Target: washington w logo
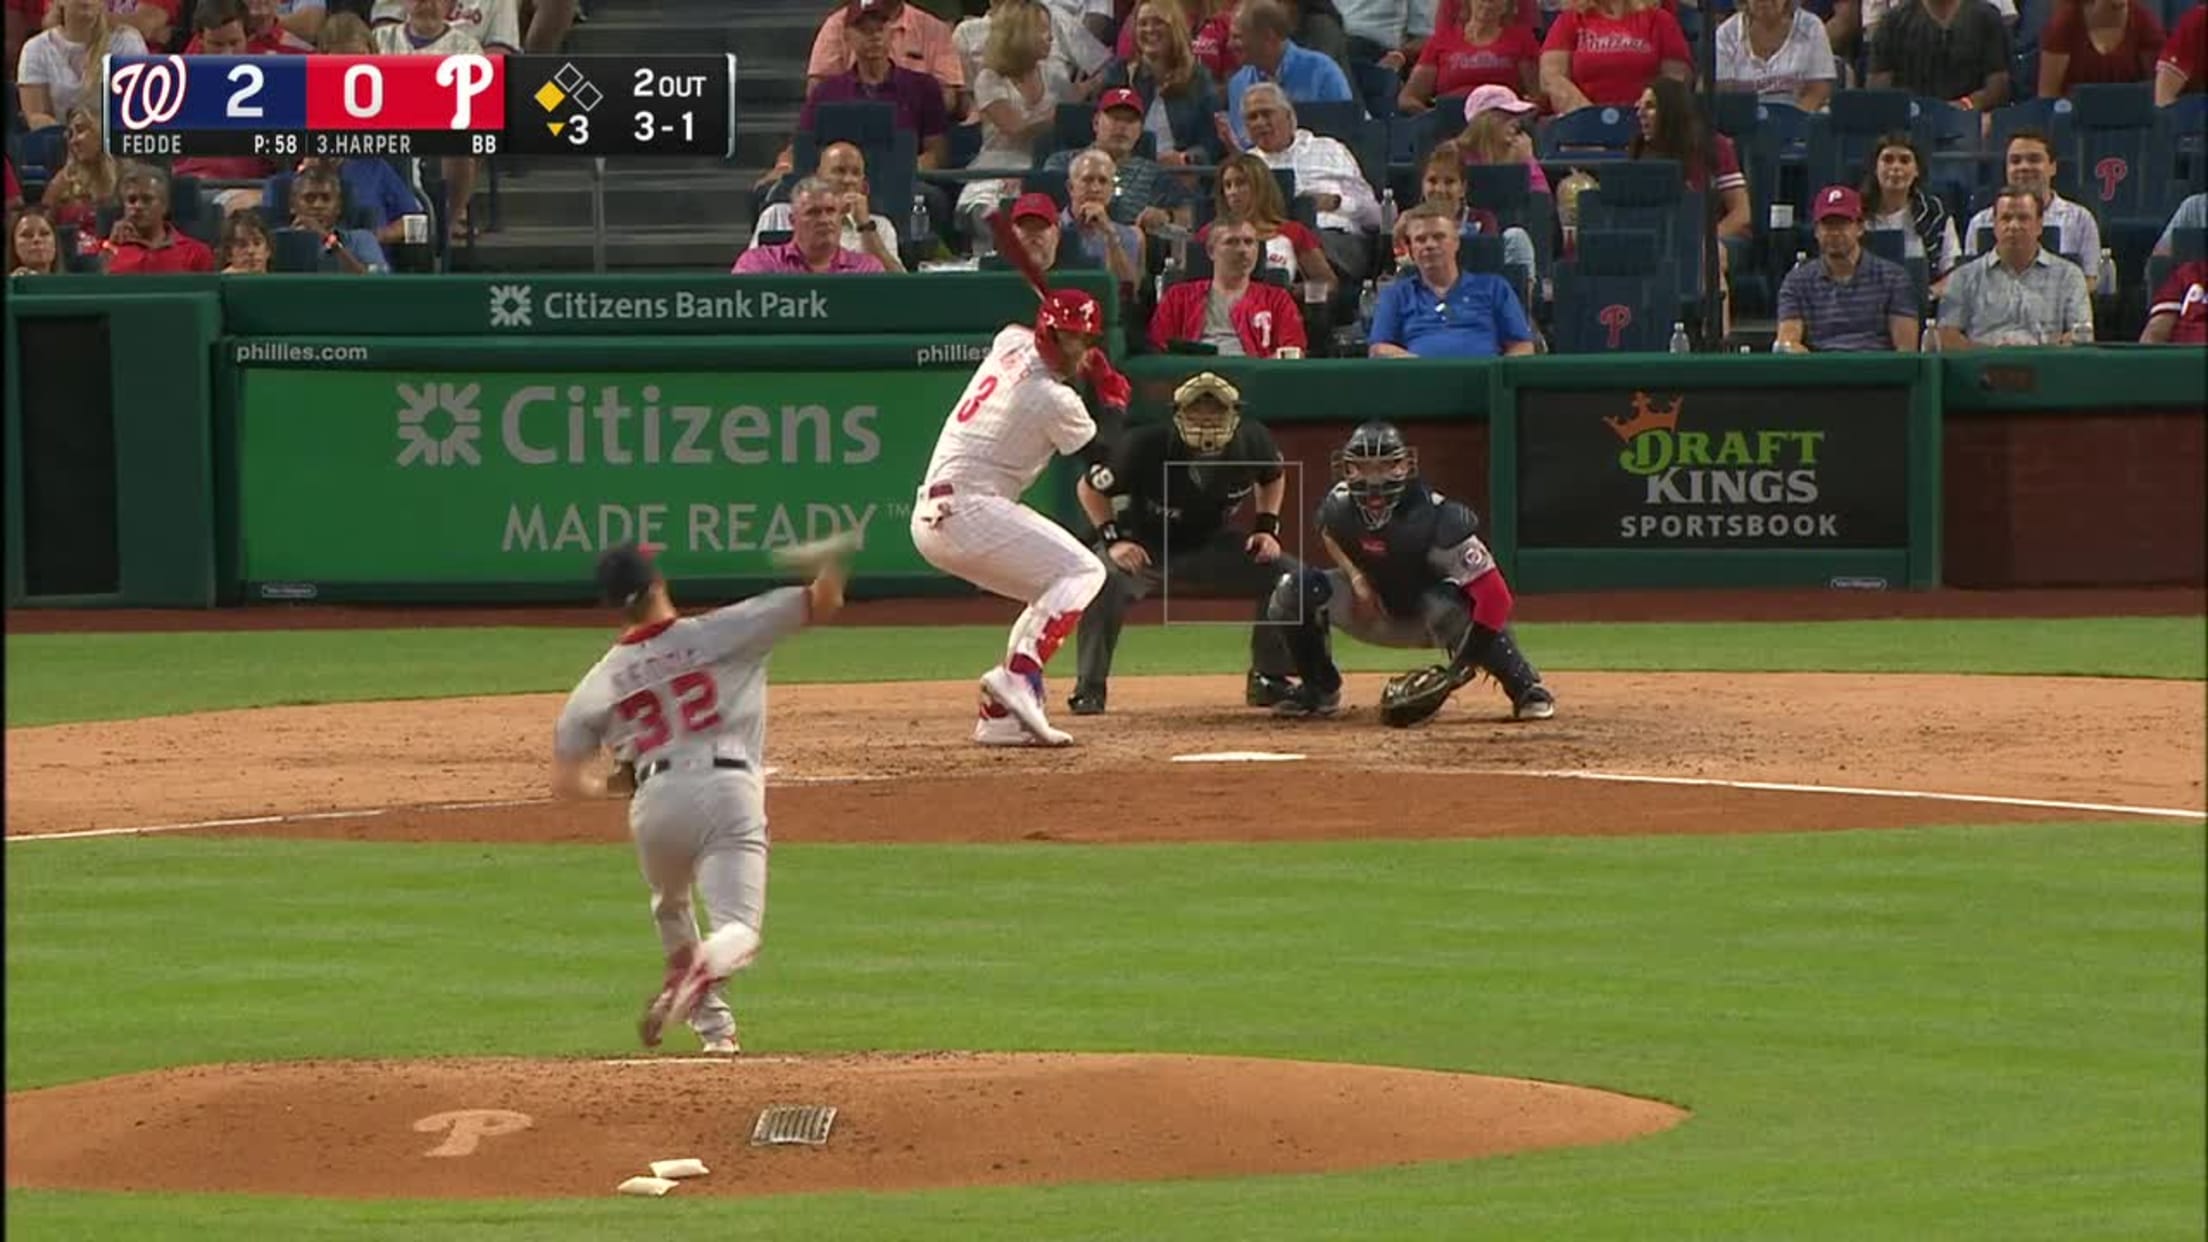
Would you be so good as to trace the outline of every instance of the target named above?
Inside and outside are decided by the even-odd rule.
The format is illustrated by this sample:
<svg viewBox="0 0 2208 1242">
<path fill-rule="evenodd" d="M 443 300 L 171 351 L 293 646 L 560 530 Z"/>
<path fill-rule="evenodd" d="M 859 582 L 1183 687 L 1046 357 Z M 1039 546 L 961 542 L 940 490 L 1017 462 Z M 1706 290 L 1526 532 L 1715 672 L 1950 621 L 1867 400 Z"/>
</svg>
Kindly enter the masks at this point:
<svg viewBox="0 0 2208 1242">
<path fill-rule="evenodd" d="M 458 388 L 445 382 L 419 385 L 398 384 L 397 393 L 404 404 L 398 413 L 398 436 L 403 446 L 395 461 L 401 468 L 417 461 L 433 466 L 455 465 L 463 460 L 472 466 L 482 464 L 476 443 L 481 437 L 481 413 L 474 407 L 481 385 L 472 383 Z M 441 410 L 450 416 L 450 431 L 440 439 L 428 424 L 431 415 Z"/>
<path fill-rule="evenodd" d="M 489 289 L 488 313 L 490 326 L 497 328 L 529 328 L 533 321 L 533 286 L 526 284 L 514 285 L 492 285 Z"/>
</svg>

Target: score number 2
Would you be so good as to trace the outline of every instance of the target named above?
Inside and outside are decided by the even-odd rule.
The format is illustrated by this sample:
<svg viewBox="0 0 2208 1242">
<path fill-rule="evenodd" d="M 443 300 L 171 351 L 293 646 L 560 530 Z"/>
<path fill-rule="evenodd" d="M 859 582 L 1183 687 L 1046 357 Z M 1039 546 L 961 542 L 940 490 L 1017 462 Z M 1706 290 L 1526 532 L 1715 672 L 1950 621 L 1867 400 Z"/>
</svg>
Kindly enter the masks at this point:
<svg viewBox="0 0 2208 1242">
<path fill-rule="evenodd" d="M 619 715 L 638 729 L 634 755 L 638 759 L 673 740 L 673 728 L 659 692 L 654 688 L 646 688 L 624 698 L 615 706 Z M 669 684 L 679 710 L 682 725 L 686 732 L 701 732 L 720 723 L 715 684 L 709 673 L 695 670 L 675 677 Z"/>
</svg>

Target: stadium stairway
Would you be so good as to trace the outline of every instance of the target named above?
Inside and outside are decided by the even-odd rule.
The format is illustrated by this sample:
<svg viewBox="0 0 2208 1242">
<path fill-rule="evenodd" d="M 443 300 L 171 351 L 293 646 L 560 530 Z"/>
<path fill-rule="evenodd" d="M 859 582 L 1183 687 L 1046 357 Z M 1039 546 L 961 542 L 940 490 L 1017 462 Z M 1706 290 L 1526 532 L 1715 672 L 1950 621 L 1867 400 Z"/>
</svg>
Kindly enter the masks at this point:
<svg viewBox="0 0 2208 1242">
<path fill-rule="evenodd" d="M 809 50 L 827 4 L 816 0 L 591 0 L 588 21 L 573 28 L 564 51 L 576 56 L 733 52 L 737 54 L 737 138 L 735 158 L 616 158 L 606 161 L 606 262 L 609 270 L 666 269 L 726 270 L 751 235 L 751 187 L 795 128 Z M 454 270 L 591 270 L 591 163 L 538 157 L 517 168 L 513 160 L 501 161 L 497 231 L 480 233 L 471 249 L 454 249 Z M 477 211 L 489 216 L 480 196 Z"/>
</svg>

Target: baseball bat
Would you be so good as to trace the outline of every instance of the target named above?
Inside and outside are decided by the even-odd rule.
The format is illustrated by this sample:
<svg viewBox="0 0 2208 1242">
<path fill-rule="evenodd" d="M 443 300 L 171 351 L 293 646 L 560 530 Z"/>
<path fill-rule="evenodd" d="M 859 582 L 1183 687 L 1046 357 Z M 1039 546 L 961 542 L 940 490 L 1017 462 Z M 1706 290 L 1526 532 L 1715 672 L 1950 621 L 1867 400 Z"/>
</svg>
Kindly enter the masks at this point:
<svg viewBox="0 0 2208 1242">
<path fill-rule="evenodd" d="M 998 252 L 1002 254 L 1023 276 L 1040 299 L 1046 299 L 1050 291 L 1046 276 L 1021 242 L 1008 216 L 1001 209 L 990 213 L 984 218 Z"/>
</svg>

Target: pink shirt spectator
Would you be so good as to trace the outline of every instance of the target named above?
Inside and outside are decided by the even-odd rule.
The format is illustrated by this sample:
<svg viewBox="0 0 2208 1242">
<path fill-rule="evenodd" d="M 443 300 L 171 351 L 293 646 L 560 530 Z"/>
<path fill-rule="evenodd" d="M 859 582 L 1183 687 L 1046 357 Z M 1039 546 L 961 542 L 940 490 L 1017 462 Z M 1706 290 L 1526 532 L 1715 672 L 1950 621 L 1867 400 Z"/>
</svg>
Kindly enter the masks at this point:
<svg viewBox="0 0 2208 1242">
<path fill-rule="evenodd" d="M 940 19 L 907 3 L 887 24 L 893 65 L 930 75 L 946 87 L 963 87 L 967 85 L 963 66 L 953 41 L 951 27 Z M 840 5 L 824 21 L 813 45 L 807 67 L 808 78 L 826 78 L 842 74 L 854 68 L 855 58 L 844 36 L 848 8 Z"/>
<path fill-rule="evenodd" d="M 1661 8 L 1634 10 L 1616 19 L 1598 11 L 1567 10 L 1551 26 L 1542 51 L 1571 53 L 1568 76 L 1593 106 L 1634 107 L 1647 83 L 1658 75 L 1663 61 L 1693 62 L 1678 21 Z"/>
<path fill-rule="evenodd" d="M 883 273 L 885 269 L 879 260 L 868 254 L 839 246 L 827 267 L 817 270 L 809 265 L 795 239 L 780 244 L 751 247 L 741 255 L 731 270 L 733 274 L 781 273 L 812 274 L 859 273 Z"/>
</svg>

